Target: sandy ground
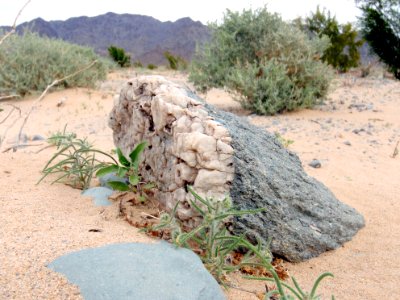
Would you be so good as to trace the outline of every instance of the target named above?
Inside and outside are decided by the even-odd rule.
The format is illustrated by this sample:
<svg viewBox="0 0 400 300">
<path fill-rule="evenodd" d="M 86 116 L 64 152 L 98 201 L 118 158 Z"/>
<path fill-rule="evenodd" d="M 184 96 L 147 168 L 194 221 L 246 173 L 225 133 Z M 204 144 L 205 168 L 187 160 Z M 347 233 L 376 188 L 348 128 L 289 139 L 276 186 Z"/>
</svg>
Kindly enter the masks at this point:
<svg viewBox="0 0 400 300">
<path fill-rule="evenodd" d="M 332 293 L 339 299 L 399 299 L 398 282 L 400 271 L 400 155 L 391 158 L 400 136 L 400 82 L 384 79 L 364 79 L 345 77 L 337 80 L 326 104 L 317 108 L 271 117 L 256 116 L 242 110 L 239 105 L 221 90 L 212 90 L 206 97 L 207 101 L 223 109 L 237 113 L 271 132 L 279 132 L 284 138 L 294 141 L 288 148 L 299 155 L 307 172 L 328 186 L 340 200 L 354 207 L 365 216 L 366 226 L 352 240 L 339 249 L 329 252 L 309 261 L 297 264 L 285 263 L 286 268 L 308 290 L 319 273 L 329 271 L 335 274 L 335 278 L 324 281 L 320 290 L 326 299 Z M 50 179 L 36 186 L 41 169 L 55 151 L 54 147 L 36 152 L 48 144 L 44 141 L 30 142 L 33 146 L 0 154 L 0 299 L 80 299 L 79 289 L 71 285 L 61 276 L 47 269 L 46 265 L 57 257 L 72 251 L 118 242 L 153 242 L 123 220 L 114 217 L 102 208 L 94 207 L 89 198 L 80 196 L 80 191 L 61 184 L 50 185 Z M 76 133 L 81 137 L 87 137 L 100 149 L 110 152 L 113 147 L 111 131 L 107 126 L 107 116 L 113 104 L 113 98 L 123 83 L 131 74 L 115 74 L 97 90 L 75 89 L 54 92 L 48 95 L 31 115 L 25 130 L 28 138 L 38 134 L 46 137 L 68 125 L 67 129 Z M 0 123 L 11 108 L 10 104 L 18 105 L 24 114 L 31 106 L 35 96 L 17 101 L 1 102 Z M 256 291 L 263 291 L 263 283 L 246 281 L 235 275 L 232 283 L 237 283 L 241 288 Z M 253 294 L 231 289 L 227 293 L 229 299 L 257 299 Z M 20 120 L 8 132 L 2 151 L 11 145 L 19 128 Z M 1 137 L 17 115 L 13 114 L 0 127 Z M 317 170 L 307 165 L 314 158 L 320 160 L 323 166 Z M 167 73 L 173 80 L 184 81 L 183 75 Z M 98 228 L 102 232 L 89 232 Z M 64 105 L 56 106 L 61 99 Z"/>
</svg>

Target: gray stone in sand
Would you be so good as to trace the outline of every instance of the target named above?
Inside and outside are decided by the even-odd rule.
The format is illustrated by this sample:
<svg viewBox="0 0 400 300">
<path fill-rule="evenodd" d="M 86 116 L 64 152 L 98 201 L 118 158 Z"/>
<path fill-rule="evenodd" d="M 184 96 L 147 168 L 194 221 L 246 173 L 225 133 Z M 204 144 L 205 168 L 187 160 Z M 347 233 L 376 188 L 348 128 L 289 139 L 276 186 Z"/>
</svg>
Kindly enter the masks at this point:
<svg viewBox="0 0 400 300">
<path fill-rule="evenodd" d="M 110 189 L 105 187 L 94 187 L 86 190 L 82 192 L 82 195 L 87 196 L 89 196 L 93 198 L 93 202 L 95 206 L 108 206 L 112 204 L 112 202 L 108 200 L 108 198 L 113 192 L 114 191 Z"/>
<path fill-rule="evenodd" d="M 163 242 L 155 244 L 143 244 L 137 243 L 115 244 L 71 253 L 58 258 L 49 264 L 49 268 L 57 272 L 64 274 L 71 283 L 79 286 L 81 293 L 85 300 L 136 300 L 221 300 L 225 298 L 220 286 L 204 267 L 198 256 L 188 249 L 176 248 L 169 244 Z"/>
</svg>

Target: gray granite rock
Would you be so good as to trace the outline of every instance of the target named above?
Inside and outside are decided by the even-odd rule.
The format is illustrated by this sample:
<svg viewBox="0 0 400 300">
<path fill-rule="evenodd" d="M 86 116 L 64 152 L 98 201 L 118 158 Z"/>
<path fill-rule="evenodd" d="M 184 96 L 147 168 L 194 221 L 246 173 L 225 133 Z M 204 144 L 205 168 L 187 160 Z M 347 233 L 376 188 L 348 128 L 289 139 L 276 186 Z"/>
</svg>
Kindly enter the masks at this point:
<svg viewBox="0 0 400 300">
<path fill-rule="evenodd" d="M 349 240 L 365 225 L 364 218 L 353 208 L 337 200 L 335 196 L 320 182 L 306 174 L 297 155 L 287 150 L 270 134 L 238 118 L 232 114 L 207 106 L 209 113 L 229 130 L 232 138 L 232 146 L 235 151 L 235 176 L 231 186 L 230 194 L 235 206 L 241 209 L 252 209 L 266 207 L 266 213 L 245 216 L 235 221 L 236 234 L 245 233 L 251 239 L 259 238 L 265 241 L 271 238 L 270 248 L 272 252 L 293 262 L 297 262 L 312 258 L 328 250 L 336 249 Z"/>
<path fill-rule="evenodd" d="M 273 253 L 294 262 L 305 260 L 339 247 L 354 236 L 364 225 L 364 219 L 356 210 L 341 202 L 321 183 L 305 173 L 297 155 L 284 148 L 273 135 L 233 114 L 221 111 L 205 103 L 195 94 L 160 77 L 144 76 L 130 80 L 124 89 L 110 116 L 110 125 L 114 131 L 114 142 L 127 153 L 132 150 L 134 145 L 144 139 L 150 144 L 144 152 L 141 169 L 143 177 L 147 180 L 157 182 L 157 186 L 162 192 L 159 202 L 170 211 L 179 201 L 178 216 L 190 226 L 197 223 L 189 223 L 197 216 L 190 213 L 190 203 L 186 185 L 191 185 L 204 196 L 217 195 L 228 191 L 235 206 L 240 209 L 266 208 L 265 212 L 254 215 L 248 215 L 234 220 L 234 233 L 240 234 L 245 233 L 252 240 L 260 239 L 266 242 L 271 239 L 270 249 Z"/>
<path fill-rule="evenodd" d="M 58 258 L 49 264 L 49 268 L 66 276 L 71 283 L 79 286 L 81 293 L 85 300 L 180 300 L 221 300 L 225 298 L 220 286 L 205 268 L 198 256 L 188 249 L 176 248 L 164 242 L 154 244 L 142 244 L 138 243 L 116 244 L 70 253 Z"/>
<path fill-rule="evenodd" d="M 114 191 L 110 189 L 105 187 L 92 187 L 82 192 L 82 195 L 91 197 L 93 198 L 93 202 L 95 206 L 108 206 L 112 204 L 112 202 L 108 200 L 108 198 L 113 192 Z"/>
</svg>

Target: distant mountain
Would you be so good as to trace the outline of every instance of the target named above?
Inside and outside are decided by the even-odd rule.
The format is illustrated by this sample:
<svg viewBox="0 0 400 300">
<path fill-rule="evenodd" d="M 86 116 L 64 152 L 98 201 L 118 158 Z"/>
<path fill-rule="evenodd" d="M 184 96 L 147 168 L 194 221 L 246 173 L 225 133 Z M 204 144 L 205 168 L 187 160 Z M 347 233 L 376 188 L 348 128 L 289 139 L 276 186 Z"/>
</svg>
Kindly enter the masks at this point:
<svg viewBox="0 0 400 300">
<path fill-rule="evenodd" d="M 111 45 L 124 48 L 126 52 L 130 53 L 133 61 L 139 60 L 145 65 L 152 63 L 158 65 L 167 63 L 162 53 L 168 51 L 175 55 L 179 55 L 188 60 L 192 59 L 197 43 L 201 44 L 210 39 L 210 32 L 209 28 L 200 22 L 196 22 L 189 18 L 183 18 L 173 22 L 162 22 L 152 17 L 140 15 L 107 13 L 96 17 L 81 17 L 71 18 L 65 21 L 46 21 L 40 18 L 22 24 L 17 27 L 17 31 L 21 32 L 26 28 L 38 33 L 43 36 L 54 38 L 59 38 L 73 43 L 92 47 L 99 53 L 103 55 L 107 55 L 107 48 Z"/>
</svg>

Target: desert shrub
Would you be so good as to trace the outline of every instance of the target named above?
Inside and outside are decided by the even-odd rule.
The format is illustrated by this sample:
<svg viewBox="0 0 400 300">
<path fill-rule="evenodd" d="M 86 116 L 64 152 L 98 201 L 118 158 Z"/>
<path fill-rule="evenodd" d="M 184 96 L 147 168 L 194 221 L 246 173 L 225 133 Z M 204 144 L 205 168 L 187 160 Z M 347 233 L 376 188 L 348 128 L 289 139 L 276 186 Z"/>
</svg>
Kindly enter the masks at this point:
<svg viewBox="0 0 400 300">
<path fill-rule="evenodd" d="M 151 70 L 157 69 L 157 66 L 153 64 L 148 64 L 147 67 L 150 71 Z"/>
<path fill-rule="evenodd" d="M 360 0 L 355 2 L 361 3 L 360 7 L 363 13 L 360 20 L 361 29 L 364 37 L 371 47 L 374 53 L 378 55 L 381 60 L 389 67 L 389 71 L 398 79 L 400 79 L 400 4 L 398 0 Z"/>
<path fill-rule="evenodd" d="M 299 29 L 284 22 L 278 15 L 270 13 L 264 8 L 255 11 L 245 9 L 242 13 L 227 11 L 221 25 L 212 24 L 211 28 L 213 33 L 211 42 L 198 50 L 191 66 L 189 78 L 199 90 L 205 91 L 213 87 L 225 87 L 231 92 L 237 95 L 237 100 L 246 108 L 260 114 L 272 114 L 301 107 L 310 107 L 319 102 L 327 93 L 332 73 L 329 67 L 319 60 L 330 43 L 326 37 L 311 39 Z"/>
<path fill-rule="evenodd" d="M 138 68 L 143 68 L 143 64 L 138 60 L 133 63 L 133 67 Z"/>
<path fill-rule="evenodd" d="M 187 63 L 185 59 L 178 55 L 175 56 L 168 51 L 166 51 L 165 53 L 164 51 L 164 56 L 167 60 L 169 65 L 169 68 L 173 70 L 183 70 L 187 69 Z"/>
<path fill-rule="evenodd" d="M 113 45 L 112 45 L 108 48 L 108 52 L 111 58 L 121 67 L 130 67 L 131 63 L 131 59 L 130 55 L 126 54 L 124 49 L 123 48 L 119 48 Z"/>
<path fill-rule="evenodd" d="M 344 24 L 339 24 L 335 17 L 332 17 L 329 11 L 321 10 L 318 6 L 316 12 L 311 14 L 311 16 L 305 19 L 305 23 L 300 26 L 310 33 L 321 37 L 324 35 L 329 37 L 331 45 L 323 52 L 322 60 L 325 61 L 341 72 L 347 72 L 350 68 L 357 67 L 360 61 L 360 57 L 359 48 L 363 45 L 364 41 L 358 37 L 358 32 L 354 29 L 350 23 Z"/>
<path fill-rule="evenodd" d="M 93 87 L 98 80 L 105 79 L 110 64 L 95 54 L 91 48 L 71 44 L 64 41 L 41 37 L 34 33 L 27 32 L 21 36 L 14 35 L 5 40 L 0 49 L 0 94 L 15 94 L 24 95 L 34 91 L 43 90 L 56 79 L 60 79 L 81 69 L 95 60 L 99 61 L 93 67 L 62 82 L 59 86 L 68 87 Z"/>
</svg>

